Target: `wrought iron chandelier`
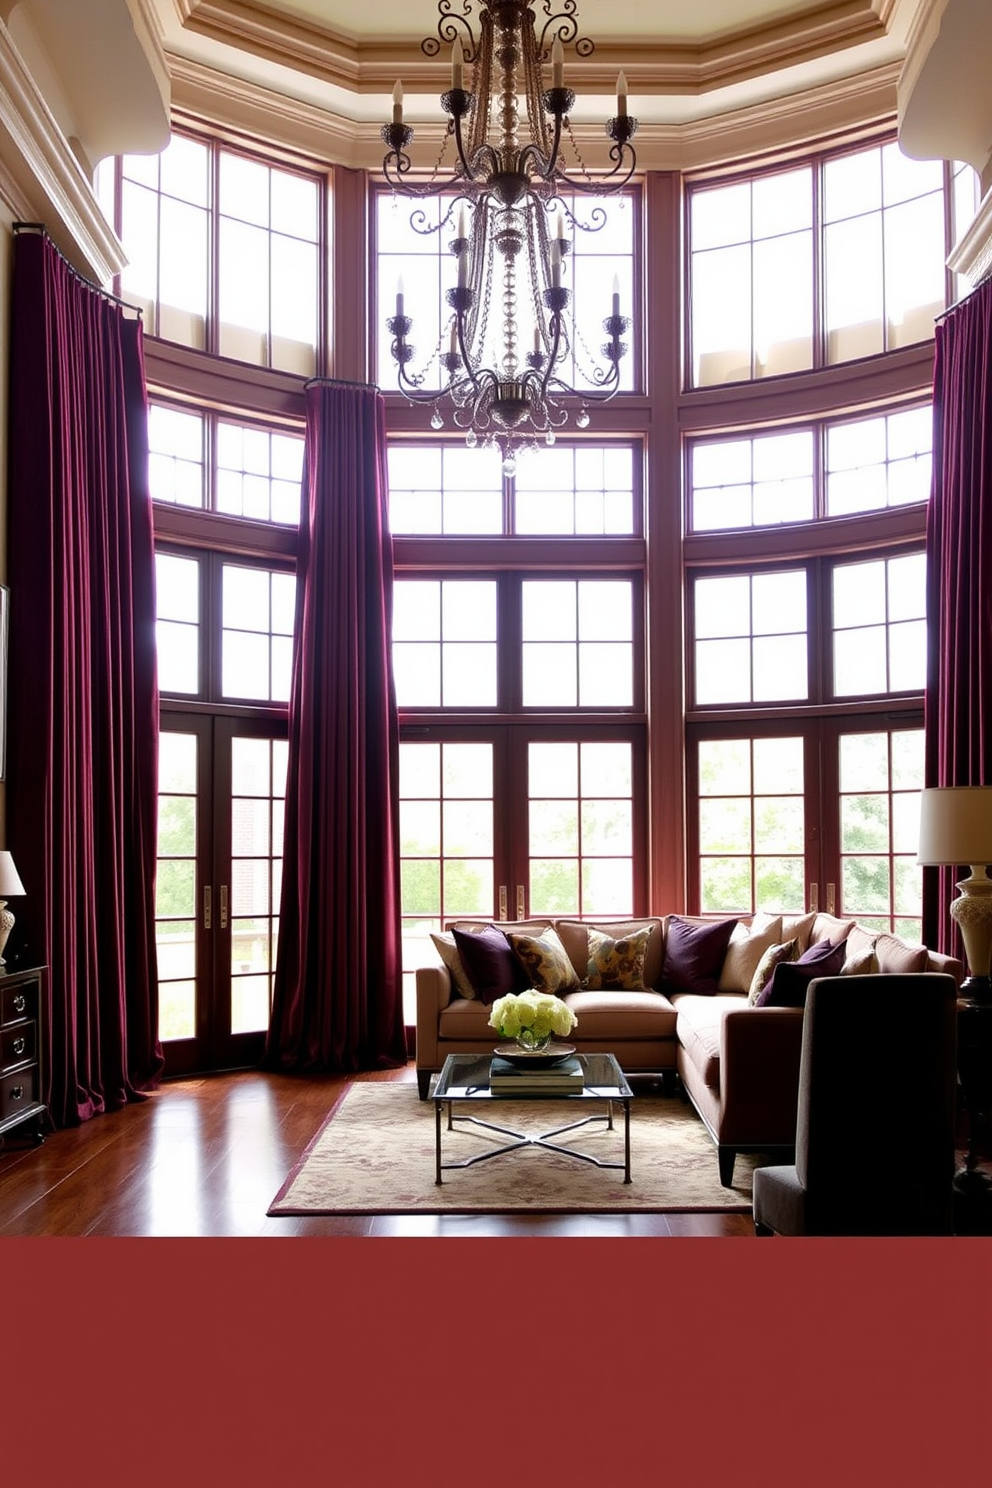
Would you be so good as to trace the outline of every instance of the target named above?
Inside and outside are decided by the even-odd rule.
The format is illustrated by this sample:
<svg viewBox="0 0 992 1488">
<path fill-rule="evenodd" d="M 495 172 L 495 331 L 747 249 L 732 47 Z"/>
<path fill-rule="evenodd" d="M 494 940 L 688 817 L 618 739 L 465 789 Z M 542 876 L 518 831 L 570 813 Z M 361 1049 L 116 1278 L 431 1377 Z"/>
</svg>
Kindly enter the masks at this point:
<svg viewBox="0 0 992 1488">
<path fill-rule="evenodd" d="M 602 322 L 608 338 L 600 349 L 604 362 L 582 371 L 589 384 L 581 390 L 565 379 L 566 363 L 576 364 L 578 350 L 566 316 L 572 292 L 562 283 L 572 245 L 565 224 L 582 231 L 599 231 L 607 216 L 598 204 L 581 223 L 560 193 L 616 194 L 629 184 L 637 163 L 631 140 L 638 123 L 628 113 L 624 73 L 617 78 L 617 114 L 606 122 L 611 169 L 598 177 L 566 175 L 561 153 L 563 131 L 571 138 L 569 116 L 577 97 L 564 83 L 564 47 L 573 43 L 578 57 L 589 57 L 595 44 L 578 35 L 575 0 L 543 0 L 544 25 L 538 36 L 534 0 L 479 0 L 476 36 L 471 0 L 438 0 L 438 35 L 421 42 L 425 55 L 437 56 L 443 43 L 451 45 L 451 86 L 439 100 L 449 119 L 441 156 L 430 183 L 414 184 L 408 150 L 414 131 L 404 123 L 402 84 L 394 88 L 392 122 L 382 127 L 385 178 L 399 194 L 416 197 L 438 195 L 437 173 L 451 137 L 458 157 L 446 189 L 454 193 L 439 225 L 430 225 L 421 209 L 410 220 L 415 232 L 437 232 L 458 221 L 450 247 L 457 266 L 445 299 L 452 313 L 424 370 L 409 371 L 416 351 L 407 339 L 414 321 L 406 314 L 402 280 L 397 289 L 395 315 L 386 320 L 401 391 L 413 402 L 433 404 L 432 428 L 443 428 L 445 411 L 469 443 L 499 446 L 505 474 L 513 474 L 516 450 L 552 442 L 570 415 L 564 399 L 579 400 L 574 423 L 581 428 L 589 424 L 588 403 L 608 401 L 617 391 L 629 319 L 620 313 L 619 283 L 614 276 L 611 313 Z M 440 391 L 424 387 L 435 361 Z"/>
</svg>

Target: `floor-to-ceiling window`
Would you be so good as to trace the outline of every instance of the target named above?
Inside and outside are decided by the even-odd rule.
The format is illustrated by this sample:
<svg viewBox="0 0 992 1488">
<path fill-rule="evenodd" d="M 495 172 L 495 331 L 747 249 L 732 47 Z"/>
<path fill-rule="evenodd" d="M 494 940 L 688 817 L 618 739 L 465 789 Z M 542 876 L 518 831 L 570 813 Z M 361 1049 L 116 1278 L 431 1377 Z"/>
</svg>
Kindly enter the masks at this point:
<svg viewBox="0 0 992 1488">
<path fill-rule="evenodd" d="M 327 353 L 326 317 L 327 191 L 321 172 L 223 145 L 202 134 L 178 132 L 160 157 L 125 157 L 104 167 L 98 185 L 130 257 L 119 290 L 144 310 L 150 356 L 149 475 L 155 515 L 157 632 L 161 710 L 157 892 L 160 1028 L 168 1073 L 245 1065 L 260 1057 L 268 1021 L 278 938 L 287 747 L 286 736 L 295 610 L 295 564 L 303 464 L 302 379 L 320 370 Z"/>
<path fill-rule="evenodd" d="M 602 204 L 607 228 L 576 238 L 570 261 L 576 378 L 595 361 L 614 273 L 635 320 L 617 398 L 503 471 L 498 456 L 398 396 L 386 325 L 402 277 L 429 388 L 439 385 L 453 225 L 444 197 L 421 199 L 421 232 L 410 226 L 411 203 L 346 170 L 337 184 L 331 249 L 328 163 L 231 145 L 183 128 L 160 158 L 127 158 L 102 173 L 102 189 L 129 255 L 120 291 L 144 306 L 149 354 L 163 720 L 160 915 L 164 1033 L 171 1069 L 247 1061 L 260 1045 L 277 940 L 281 812 L 305 377 L 324 373 L 377 380 L 386 395 L 395 573 L 394 660 L 401 721 L 402 874 L 406 981 L 430 947 L 428 931 L 450 918 L 694 910 L 716 914 L 814 903 L 914 934 L 920 917 L 914 849 L 922 719 L 922 551 L 929 476 L 932 318 L 956 293 L 943 261 L 975 190 L 967 172 L 906 160 L 890 137 L 688 180 L 649 177 L 622 198 L 567 203 L 579 219 Z M 682 335 L 660 307 L 682 298 Z M 685 884 L 678 904 L 658 884 Z"/>
<path fill-rule="evenodd" d="M 687 381 L 681 412 L 684 431 L 688 904 L 703 914 L 817 908 L 920 938 L 920 873 L 915 862 L 925 679 L 925 510 L 930 486 L 932 333 L 934 320 L 954 293 L 943 266 L 953 238 L 953 205 L 963 212 L 965 184 L 940 163 L 911 161 L 889 140 L 818 155 L 775 169 L 689 183 L 687 199 L 688 325 Z"/>
</svg>

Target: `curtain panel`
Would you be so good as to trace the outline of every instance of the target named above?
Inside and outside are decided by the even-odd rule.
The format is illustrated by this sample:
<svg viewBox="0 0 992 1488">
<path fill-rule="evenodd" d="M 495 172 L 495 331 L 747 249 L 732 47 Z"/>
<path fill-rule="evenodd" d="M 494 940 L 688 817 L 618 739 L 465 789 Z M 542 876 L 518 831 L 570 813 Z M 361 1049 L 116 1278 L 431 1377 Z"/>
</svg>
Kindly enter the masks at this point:
<svg viewBox="0 0 992 1488">
<path fill-rule="evenodd" d="M 406 1061 L 402 1003 L 398 788 L 399 734 L 391 665 L 392 555 L 388 526 L 384 403 L 375 388 L 321 381 L 308 385 L 304 502 L 297 575 L 296 637 L 289 717 L 289 753 L 280 929 L 272 1011 L 264 1061 L 266 1068 L 300 1072 L 345 1072 L 397 1066 Z"/>
<path fill-rule="evenodd" d="M 987 280 L 937 324 L 935 345 L 933 478 L 927 528 L 927 582 L 928 648 L 925 708 L 926 786 L 992 785 L 992 280 Z M 948 912 L 959 873 L 953 868 L 924 869 L 924 941 L 945 953 L 963 955 L 959 933 Z"/>
<path fill-rule="evenodd" d="M 81 279 L 40 232 L 20 232 L 15 236 L 11 318 L 9 426 L 9 763 L 7 794 L 8 840 L 26 889 L 15 928 L 19 964 L 48 966 L 48 1003 L 42 1019 L 44 1094 L 56 1126 L 73 1125 L 137 1099 L 157 1082 L 163 1066 L 157 1035 L 157 979 L 154 914 L 158 724 L 153 557 L 142 326 L 118 303 Z"/>
</svg>

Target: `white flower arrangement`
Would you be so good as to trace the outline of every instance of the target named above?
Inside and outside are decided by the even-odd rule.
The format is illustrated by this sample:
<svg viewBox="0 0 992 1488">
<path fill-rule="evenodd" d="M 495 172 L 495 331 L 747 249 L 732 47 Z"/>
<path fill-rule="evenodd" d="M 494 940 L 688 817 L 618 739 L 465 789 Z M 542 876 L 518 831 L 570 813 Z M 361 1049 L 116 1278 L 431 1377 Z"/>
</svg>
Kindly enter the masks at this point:
<svg viewBox="0 0 992 1488">
<path fill-rule="evenodd" d="M 508 994 L 496 1000 L 492 1006 L 488 1024 L 504 1039 L 512 1039 L 527 1047 L 540 1047 L 554 1034 L 566 1036 L 577 1023 L 576 1015 L 562 1000 L 551 994 L 530 990 L 517 994 Z"/>
</svg>

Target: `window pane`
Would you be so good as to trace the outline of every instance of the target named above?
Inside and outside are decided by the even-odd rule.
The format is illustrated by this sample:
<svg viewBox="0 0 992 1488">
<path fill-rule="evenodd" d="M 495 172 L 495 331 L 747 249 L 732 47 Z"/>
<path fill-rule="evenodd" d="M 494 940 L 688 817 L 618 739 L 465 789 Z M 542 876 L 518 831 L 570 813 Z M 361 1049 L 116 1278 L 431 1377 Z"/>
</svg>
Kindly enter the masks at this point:
<svg viewBox="0 0 992 1488">
<path fill-rule="evenodd" d="M 759 908 L 775 912 L 799 912 L 803 908 L 805 883 L 805 826 L 803 738 L 783 736 L 766 738 L 700 741 L 697 754 L 699 786 L 698 811 L 700 907 L 703 913 L 731 912 L 750 913 Z"/>
<path fill-rule="evenodd" d="M 840 824 L 842 863 L 842 913 L 870 920 L 877 928 L 893 930 L 918 941 L 920 934 L 922 871 L 916 863 L 920 793 L 923 776 L 923 730 L 843 734 L 839 740 Z"/>
</svg>

